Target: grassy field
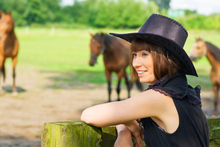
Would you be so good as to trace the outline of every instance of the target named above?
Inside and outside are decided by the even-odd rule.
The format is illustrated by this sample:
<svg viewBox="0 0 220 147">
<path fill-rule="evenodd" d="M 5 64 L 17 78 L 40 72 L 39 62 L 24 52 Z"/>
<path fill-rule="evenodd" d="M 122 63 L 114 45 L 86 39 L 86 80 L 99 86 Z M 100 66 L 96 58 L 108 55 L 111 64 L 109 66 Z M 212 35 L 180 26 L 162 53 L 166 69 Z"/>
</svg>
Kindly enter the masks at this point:
<svg viewBox="0 0 220 147">
<path fill-rule="evenodd" d="M 52 33 L 50 28 L 32 28 L 30 27 L 28 31 L 23 28 L 16 28 L 16 32 L 19 39 L 20 45 L 19 58 L 18 65 L 25 66 L 29 67 L 32 66 L 37 68 L 43 72 L 55 72 L 60 73 L 61 77 L 57 77 L 53 80 L 75 83 L 71 85 L 83 85 L 87 83 L 105 84 L 106 80 L 104 74 L 104 68 L 102 59 L 102 55 L 98 59 L 98 63 L 94 67 L 90 67 L 88 63 L 90 54 L 89 49 L 90 36 L 89 33 L 91 30 L 93 33 L 100 32 L 106 32 L 104 33 L 115 32 L 119 33 L 126 32 L 136 32 L 136 30 L 128 30 L 92 29 L 68 29 L 56 28 L 54 34 L 50 34 Z M 202 87 L 209 88 L 211 87 L 211 83 L 209 77 L 209 72 L 211 68 L 209 63 L 205 56 L 194 63 L 198 73 L 199 77 L 197 79 L 196 77 L 188 76 L 189 82 L 193 86 L 200 84 Z M 195 31 L 189 31 L 189 36 L 187 41 L 185 45 L 185 49 L 188 54 L 192 45 L 195 41 L 195 37 L 199 36 L 212 43 L 220 47 L 220 32 L 214 31 L 203 31 L 199 30 Z M 114 73 L 113 78 L 114 83 L 116 83 L 116 77 Z M 11 64 L 11 61 L 7 59 L 7 64 Z M 52 86 L 56 87 L 56 83 Z"/>
</svg>

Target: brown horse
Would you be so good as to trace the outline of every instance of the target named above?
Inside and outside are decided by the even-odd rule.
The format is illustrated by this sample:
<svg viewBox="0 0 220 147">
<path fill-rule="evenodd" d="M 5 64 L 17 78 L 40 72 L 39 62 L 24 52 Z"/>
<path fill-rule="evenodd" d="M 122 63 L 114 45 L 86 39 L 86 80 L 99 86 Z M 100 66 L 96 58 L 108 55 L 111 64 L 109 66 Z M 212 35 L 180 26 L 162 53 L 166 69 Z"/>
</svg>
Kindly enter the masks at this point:
<svg viewBox="0 0 220 147">
<path fill-rule="evenodd" d="M 129 52 L 130 47 L 130 43 L 121 39 L 102 33 L 96 33 L 95 35 L 91 34 L 90 34 L 92 38 L 90 44 L 90 56 L 89 65 L 93 67 L 96 62 L 97 58 L 100 54 L 103 54 L 103 58 L 105 67 L 105 74 L 107 79 L 108 87 L 108 100 L 111 101 L 111 74 L 112 72 L 116 72 L 118 80 L 117 87 L 116 91 L 117 91 L 118 96 L 118 100 L 120 100 L 119 93 L 120 95 L 120 85 L 122 77 L 126 78 L 125 79 L 126 84 L 128 92 L 128 98 L 130 97 L 131 81 L 130 83 L 127 77 L 126 70 L 127 66 L 128 68 L 130 57 L 130 50 Z M 137 81 L 136 81 L 138 89 L 142 91 L 143 91 L 143 88 L 141 83 Z"/>
<path fill-rule="evenodd" d="M 192 59 L 190 60 L 195 60 L 203 56 L 206 56 L 210 63 L 212 67 L 210 74 L 210 77 L 212 82 L 212 86 L 214 93 L 215 98 L 214 102 L 214 106 L 213 117 L 215 117 L 216 116 L 218 112 L 217 108 L 218 104 L 218 92 L 220 84 L 220 49 L 212 44 L 208 42 L 203 41 L 201 38 L 198 38 L 196 41 L 195 45 L 194 43 L 191 50 L 189 56 Z"/>
<path fill-rule="evenodd" d="M 18 47 L 19 49 L 18 41 L 14 31 L 14 22 L 11 16 L 11 12 L 10 12 L 7 14 L 6 14 L 2 11 L 1 10 L 0 28 L 0 76 L 3 76 L 3 81 L 5 81 L 5 67 L 4 65 L 6 58 L 12 58 L 13 66 L 13 85 L 12 87 L 13 95 L 17 95 L 17 90 L 15 84 L 15 69 L 17 61 Z M 2 91 L 2 84 L 0 79 L 0 88 Z"/>
</svg>

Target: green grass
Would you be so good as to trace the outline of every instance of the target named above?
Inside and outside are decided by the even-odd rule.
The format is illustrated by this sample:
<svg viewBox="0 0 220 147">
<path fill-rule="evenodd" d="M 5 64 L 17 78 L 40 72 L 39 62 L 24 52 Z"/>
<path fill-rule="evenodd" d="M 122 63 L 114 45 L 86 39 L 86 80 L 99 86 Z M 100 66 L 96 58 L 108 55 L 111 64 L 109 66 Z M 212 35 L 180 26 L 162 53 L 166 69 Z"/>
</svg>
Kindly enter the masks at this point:
<svg viewBox="0 0 220 147">
<path fill-rule="evenodd" d="M 67 29 L 57 28 L 54 35 L 51 35 L 51 28 L 36 28 L 30 27 L 28 35 L 25 31 L 25 28 L 16 28 L 16 33 L 18 37 L 20 45 L 19 55 L 19 59 L 18 64 L 24 66 L 33 66 L 37 68 L 43 72 L 56 72 L 59 76 L 53 78 L 55 84 L 54 85 L 56 88 L 56 83 L 63 82 L 73 82 L 76 84 L 82 85 L 88 82 L 89 83 L 105 84 L 106 82 L 104 71 L 104 67 L 101 55 L 98 59 L 98 63 L 94 67 L 90 67 L 88 63 L 90 54 L 89 47 L 90 37 L 89 33 L 92 29 Z M 207 88 L 211 87 L 211 82 L 209 78 L 209 73 L 211 68 L 209 63 L 205 56 L 194 63 L 197 70 L 199 77 L 188 76 L 189 82 L 193 86 L 199 84 L 203 87 Z M 195 31 L 191 30 L 193 31 L 189 31 L 189 36 L 185 45 L 185 49 L 188 54 L 192 45 L 195 41 L 195 37 L 199 36 L 212 43 L 220 47 L 220 32 L 212 31 L 207 31 L 199 30 Z M 93 29 L 92 32 L 94 33 L 99 32 L 103 32 L 107 33 L 112 32 L 122 33 L 127 32 L 136 32 L 136 30 L 127 30 Z M 114 73 L 113 78 L 116 82 L 116 76 Z"/>
</svg>

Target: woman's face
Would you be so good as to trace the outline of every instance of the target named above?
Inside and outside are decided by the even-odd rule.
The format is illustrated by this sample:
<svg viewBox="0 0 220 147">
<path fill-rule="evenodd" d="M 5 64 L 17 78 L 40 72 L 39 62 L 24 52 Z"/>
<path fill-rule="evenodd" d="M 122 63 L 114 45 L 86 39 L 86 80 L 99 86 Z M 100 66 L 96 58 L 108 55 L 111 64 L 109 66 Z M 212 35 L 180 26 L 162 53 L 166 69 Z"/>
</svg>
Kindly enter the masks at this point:
<svg viewBox="0 0 220 147">
<path fill-rule="evenodd" d="M 133 52 L 132 51 L 133 59 L 132 64 L 138 75 L 139 79 L 141 83 L 150 83 L 148 84 L 153 85 L 157 80 L 154 73 L 154 68 L 152 54 L 149 52 L 145 50 L 139 50 L 141 51 Z"/>
</svg>

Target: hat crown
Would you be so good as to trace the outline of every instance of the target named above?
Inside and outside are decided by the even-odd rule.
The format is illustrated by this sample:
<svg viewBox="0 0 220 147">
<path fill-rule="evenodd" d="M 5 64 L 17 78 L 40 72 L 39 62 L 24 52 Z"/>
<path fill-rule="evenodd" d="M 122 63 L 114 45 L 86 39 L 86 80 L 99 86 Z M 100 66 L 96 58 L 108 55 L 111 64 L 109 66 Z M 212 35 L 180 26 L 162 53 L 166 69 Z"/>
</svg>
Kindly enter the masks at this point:
<svg viewBox="0 0 220 147">
<path fill-rule="evenodd" d="M 160 15 L 156 14 L 152 14 L 144 24 L 138 32 L 139 33 L 145 33 L 158 35 L 168 39 L 172 40 L 176 43 L 181 47 L 183 48 L 183 47 L 188 36 L 188 34 L 187 32 L 181 24 L 174 20 L 170 18 Z"/>
</svg>

